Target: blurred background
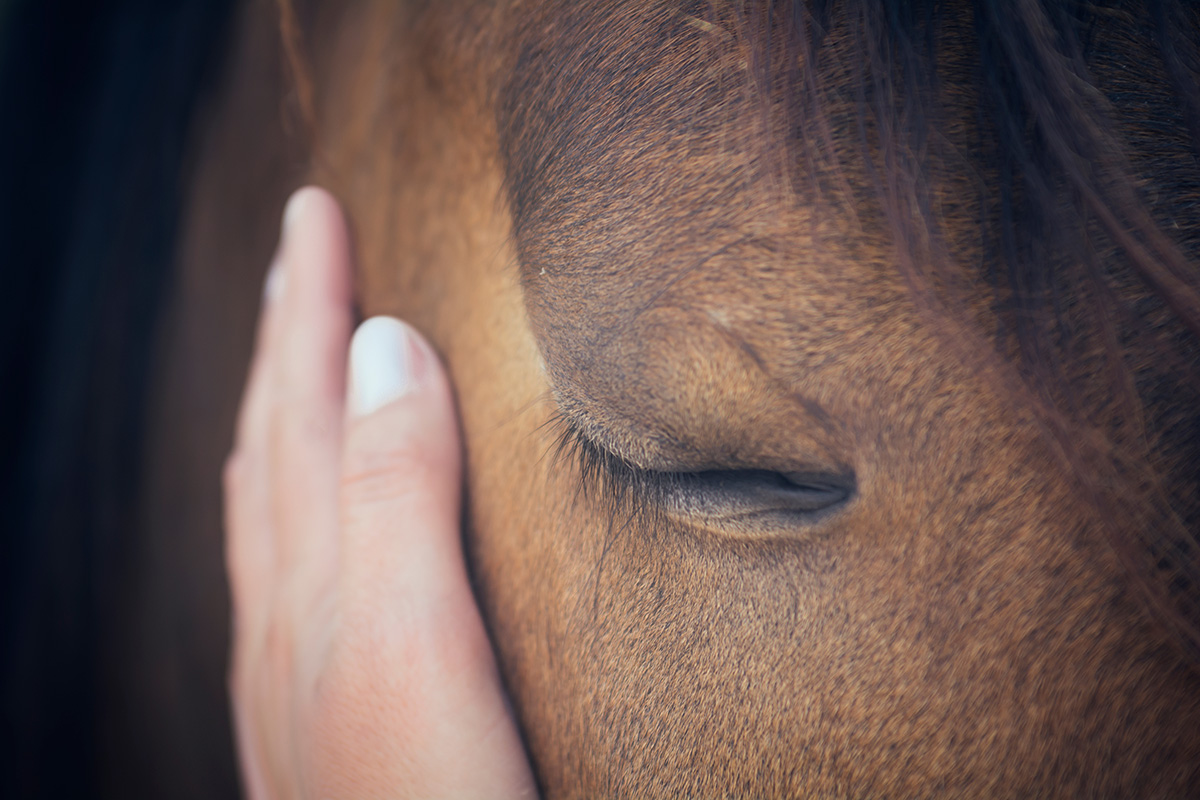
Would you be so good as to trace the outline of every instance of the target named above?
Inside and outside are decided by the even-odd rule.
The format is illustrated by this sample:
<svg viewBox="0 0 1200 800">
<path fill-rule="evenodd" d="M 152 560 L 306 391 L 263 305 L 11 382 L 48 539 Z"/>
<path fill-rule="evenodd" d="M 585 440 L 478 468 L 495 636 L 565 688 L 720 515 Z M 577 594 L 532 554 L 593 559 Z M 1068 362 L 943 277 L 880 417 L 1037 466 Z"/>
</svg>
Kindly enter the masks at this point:
<svg viewBox="0 0 1200 800">
<path fill-rule="evenodd" d="M 211 93 L 229 38 L 233 2 L 226 0 L 0 0 L 0 403 L 5 417 L 0 429 L 0 702 L 0 797 L 99 797 L 105 752 L 123 743 L 105 741 L 114 705 L 101 666 L 109 658 L 106 619 L 128 565 L 134 477 L 138 472 L 144 398 L 162 300 L 169 290 L 183 194 L 191 165 L 191 129 Z M 177 796 L 191 796 L 197 787 L 181 787 Z M 223 753 L 222 770 L 233 769 Z"/>
</svg>

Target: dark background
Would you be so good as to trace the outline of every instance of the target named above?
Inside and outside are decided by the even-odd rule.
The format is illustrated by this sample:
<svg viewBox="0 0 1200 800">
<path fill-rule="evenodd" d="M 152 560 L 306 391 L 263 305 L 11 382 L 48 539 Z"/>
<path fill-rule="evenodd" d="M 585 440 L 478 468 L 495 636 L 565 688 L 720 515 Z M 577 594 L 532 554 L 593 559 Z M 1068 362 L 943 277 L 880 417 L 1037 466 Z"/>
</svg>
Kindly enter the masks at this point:
<svg viewBox="0 0 1200 800">
<path fill-rule="evenodd" d="M 98 668 L 106 643 L 101 633 L 117 565 L 126 557 L 147 373 L 162 299 L 170 283 L 176 229 L 188 173 L 188 132 L 218 69 L 231 19 L 232 0 L 0 0 L 0 411 L 0 765 L 0 797 L 95 797 L 100 795 L 97 709 L 104 691 Z"/>
</svg>

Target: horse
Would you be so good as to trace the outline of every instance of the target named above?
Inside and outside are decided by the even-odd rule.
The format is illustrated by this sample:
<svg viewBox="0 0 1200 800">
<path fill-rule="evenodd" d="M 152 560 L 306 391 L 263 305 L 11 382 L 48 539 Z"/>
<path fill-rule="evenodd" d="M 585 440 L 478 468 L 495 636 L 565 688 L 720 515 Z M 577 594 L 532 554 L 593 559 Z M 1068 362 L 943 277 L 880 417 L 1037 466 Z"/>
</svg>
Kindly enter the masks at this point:
<svg viewBox="0 0 1200 800">
<path fill-rule="evenodd" d="M 362 312 L 400 314 L 429 335 L 455 380 L 466 446 L 466 544 L 476 590 L 545 797 L 1197 796 L 1200 790 L 1200 641 L 1197 633 L 1200 428 L 1200 16 L 1193 6 L 1165 1 L 908 3 L 885 0 L 579 2 L 245 3 L 212 113 L 197 130 L 195 170 L 149 421 L 140 517 L 143 565 L 127 591 L 128 632 L 119 649 L 124 720 L 111 731 L 112 786 L 174 796 L 232 793 L 235 780 L 223 701 L 224 620 L 216 475 L 228 446 L 261 281 L 287 189 L 314 179 L 341 197 L 355 230 Z"/>
</svg>

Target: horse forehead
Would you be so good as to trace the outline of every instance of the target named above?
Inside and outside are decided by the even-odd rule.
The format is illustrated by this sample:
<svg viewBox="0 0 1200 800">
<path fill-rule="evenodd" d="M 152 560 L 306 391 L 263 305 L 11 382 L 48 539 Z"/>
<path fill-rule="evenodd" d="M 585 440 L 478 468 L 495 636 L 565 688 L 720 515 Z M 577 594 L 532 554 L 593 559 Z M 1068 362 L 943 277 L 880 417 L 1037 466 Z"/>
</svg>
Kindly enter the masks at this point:
<svg viewBox="0 0 1200 800">
<path fill-rule="evenodd" d="M 720 30 L 687 9 L 652 4 L 638 9 L 597 9 L 580 4 L 557 8 L 513 36 L 513 66 L 498 95 L 497 115 L 521 275 L 531 321 L 553 373 L 591 380 L 616 355 L 634 350 L 640 360 L 647 352 L 634 344 L 650 335 L 662 341 L 700 325 L 728 330 L 738 339 L 798 343 L 798 335 L 829 313 L 829 301 L 862 291 L 879 273 L 871 270 L 874 256 L 847 255 L 836 230 L 823 248 L 812 247 L 819 226 L 795 202 L 784 203 L 763 130 L 753 129 L 759 107 L 749 90 L 744 56 Z M 652 357 L 671 358 L 662 348 Z M 688 313 L 663 315 L 664 308 Z"/>
</svg>

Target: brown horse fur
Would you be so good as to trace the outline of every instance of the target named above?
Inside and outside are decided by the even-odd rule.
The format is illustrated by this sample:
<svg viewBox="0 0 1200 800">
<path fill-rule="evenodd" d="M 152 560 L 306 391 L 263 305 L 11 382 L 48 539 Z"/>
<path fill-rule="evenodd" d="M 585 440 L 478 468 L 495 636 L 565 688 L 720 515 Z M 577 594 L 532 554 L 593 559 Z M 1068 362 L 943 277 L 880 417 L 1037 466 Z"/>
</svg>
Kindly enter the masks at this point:
<svg viewBox="0 0 1200 800">
<path fill-rule="evenodd" d="M 818 3 L 809 4 L 445 2 L 414 7 L 377 0 L 301 6 L 288 29 L 293 54 L 303 50 L 298 108 L 312 121 L 313 176 L 343 197 L 356 229 L 363 310 L 407 316 L 442 350 L 457 385 L 467 451 L 469 553 L 479 594 L 542 788 L 547 796 L 1043 796 L 1172 797 L 1200 795 L 1200 672 L 1196 670 L 1198 485 L 1197 290 L 1200 255 L 1196 11 L 1161 5 Z M 737 492 L 706 496 L 714 475 L 823 475 L 851 493 L 823 514 L 744 514 Z"/>
</svg>

